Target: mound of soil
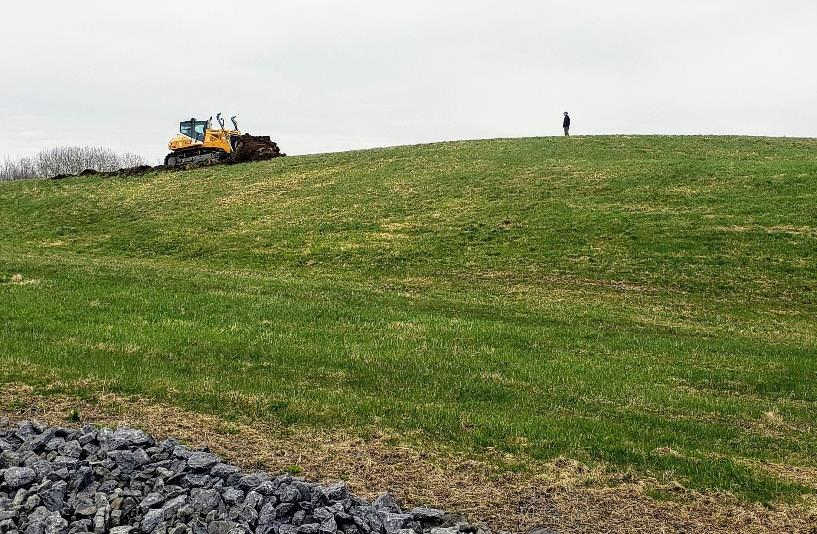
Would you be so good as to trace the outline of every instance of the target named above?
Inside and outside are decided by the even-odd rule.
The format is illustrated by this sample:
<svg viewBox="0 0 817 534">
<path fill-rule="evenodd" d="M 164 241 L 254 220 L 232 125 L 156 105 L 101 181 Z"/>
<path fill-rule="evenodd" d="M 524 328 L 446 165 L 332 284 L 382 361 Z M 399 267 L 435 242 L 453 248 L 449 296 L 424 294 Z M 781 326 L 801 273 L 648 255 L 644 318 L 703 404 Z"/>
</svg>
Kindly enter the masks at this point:
<svg viewBox="0 0 817 534">
<path fill-rule="evenodd" d="M 231 158 L 219 163 L 209 163 L 187 164 L 180 167 L 168 167 L 163 165 L 155 166 L 143 165 L 111 171 L 99 171 L 92 169 L 86 169 L 76 175 L 60 174 L 50 178 L 55 180 L 68 178 L 76 176 L 99 176 L 103 177 L 136 176 L 153 171 L 163 171 L 186 170 L 199 167 L 215 165 L 260 161 L 286 156 L 269 136 L 255 136 L 248 134 L 244 134 L 238 137 Z"/>
<path fill-rule="evenodd" d="M 255 136 L 248 134 L 244 134 L 236 138 L 232 160 L 236 163 L 250 161 L 259 161 L 286 156 L 280 150 L 277 144 L 271 140 L 270 136 Z"/>
</svg>

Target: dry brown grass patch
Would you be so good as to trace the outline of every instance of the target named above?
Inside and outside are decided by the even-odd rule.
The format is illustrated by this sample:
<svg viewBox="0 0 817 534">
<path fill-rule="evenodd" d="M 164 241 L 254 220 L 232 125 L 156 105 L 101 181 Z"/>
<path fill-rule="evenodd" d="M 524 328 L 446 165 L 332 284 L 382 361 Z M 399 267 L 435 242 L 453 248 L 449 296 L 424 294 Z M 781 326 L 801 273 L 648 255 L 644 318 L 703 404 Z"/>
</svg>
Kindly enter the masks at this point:
<svg viewBox="0 0 817 534">
<path fill-rule="evenodd" d="M 16 285 L 20 286 L 25 285 L 34 285 L 39 284 L 40 280 L 36 279 L 25 278 L 21 273 L 12 274 L 7 283 L 12 285 Z"/>
<path fill-rule="evenodd" d="M 206 446 L 242 468 L 280 472 L 296 468 L 306 478 L 319 481 L 346 480 L 354 492 L 368 499 L 383 491 L 392 491 L 407 505 L 426 504 L 461 513 L 473 520 L 483 520 L 493 528 L 524 532 L 536 527 L 553 527 L 560 533 L 744 532 L 749 533 L 809 532 L 817 518 L 817 506 L 810 511 L 807 506 L 771 508 L 741 503 L 729 495 L 704 495 L 683 489 L 679 484 L 634 476 L 630 473 L 612 473 L 599 466 L 590 469 L 577 461 L 562 458 L 546 463 L 531 463 L 521 472 L 513 472 L 506 467 L 514 458 L 492 452 L 480 457 L 469 457 L 432 445 L 422 448 L 407 445 L 402 436 L 374 430 L 365 435 L 335 430 L 283 427 L 266 420 L 228 421 L 212 415 L 191 412 L 139 397 L 124 397 L 105 392 L 104 385 L 89 388 L 99 392 L 86 401 L 74 396 L 54 393 L 43 395 L 22 384 L 0 385 L 0 413 L 14 420 L 33 419 L 64 425 L 71 410 L 78 410 L 82 421 L 111 426 L 123 424 L 140 427 L 161 438 L 173 436 L 195 446 Z M 648 488 L 683 494 L 683 500 L 656 501 L 645 494 Z"/>
</svg>

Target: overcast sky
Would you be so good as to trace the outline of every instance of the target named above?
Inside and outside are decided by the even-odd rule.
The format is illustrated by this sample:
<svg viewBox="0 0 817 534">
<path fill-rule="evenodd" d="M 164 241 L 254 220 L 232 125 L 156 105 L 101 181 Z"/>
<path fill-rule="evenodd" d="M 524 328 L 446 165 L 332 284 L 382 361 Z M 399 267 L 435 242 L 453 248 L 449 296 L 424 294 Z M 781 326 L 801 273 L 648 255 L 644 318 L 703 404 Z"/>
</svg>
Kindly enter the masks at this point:
<svg viewBox="0 0 817 534">
<path fill-rule="evenodd" d="M 817 5 L 814 0 L 685 0 L 677 3 L 652 0 L 504 0 L 416 0 L 401 3 L 381 0 L 191 1 L 142 0 L 138 2 L 37 0 L 3 3 L 0 36 L 0 155 L 20 155 L 55 145 L 90 144 L 137 152 L 156 162 L 166 154 L 166 144 L 184 118 L 237 113 L 243 130 L 273 136 L 290 155 L 452 139 L 560 135 L 561 112 L 571 111 L 574 134 L 631 133 L 725 133 L 817 137 Z"/>
</svg>

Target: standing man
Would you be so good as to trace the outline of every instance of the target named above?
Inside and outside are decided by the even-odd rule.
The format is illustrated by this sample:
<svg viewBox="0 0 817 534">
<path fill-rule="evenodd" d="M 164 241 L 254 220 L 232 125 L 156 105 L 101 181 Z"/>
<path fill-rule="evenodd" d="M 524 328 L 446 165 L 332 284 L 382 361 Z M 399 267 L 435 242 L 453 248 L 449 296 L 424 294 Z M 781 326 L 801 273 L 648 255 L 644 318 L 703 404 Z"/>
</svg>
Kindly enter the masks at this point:
<svg viewBox="0 0 817 534">
<path fill-rule="evenodd" d="M 569 118 L 568 112 L 564 112 L 563 127 L 565 136 L 569 136 L 570 122 L 571 124 L 570 116 Z"/>
</svg>

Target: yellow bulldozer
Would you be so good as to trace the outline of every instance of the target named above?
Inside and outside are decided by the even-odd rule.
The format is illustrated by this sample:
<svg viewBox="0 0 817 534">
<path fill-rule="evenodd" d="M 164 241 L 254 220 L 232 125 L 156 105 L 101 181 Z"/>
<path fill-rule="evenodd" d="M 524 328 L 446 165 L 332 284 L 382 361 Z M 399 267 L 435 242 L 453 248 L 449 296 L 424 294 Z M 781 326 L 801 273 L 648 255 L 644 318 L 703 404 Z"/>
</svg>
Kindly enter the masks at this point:
<svg viewBox="0 0 817 534">
<path fill-rule="evenodd" d="M 168 142 L 170 152 L 165 158 L 165 167 L 177 167 L 207 165 L 219 163 L 235 163 L 247 161 L 259 161 L 284 156 L 275 142 L 271 141 L 270 136 L 255 136 L 240 132 L 235 116 L 230 118 L 234 129 L 226 129 L 223 116 L 219 112 L 216 116 L 219 128 L 212 128 L 213 119 L 201 120 L 194 118 L 180 122 L 179 133 Z"/>
</svg>

